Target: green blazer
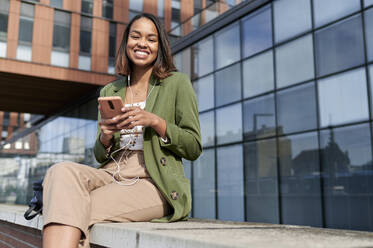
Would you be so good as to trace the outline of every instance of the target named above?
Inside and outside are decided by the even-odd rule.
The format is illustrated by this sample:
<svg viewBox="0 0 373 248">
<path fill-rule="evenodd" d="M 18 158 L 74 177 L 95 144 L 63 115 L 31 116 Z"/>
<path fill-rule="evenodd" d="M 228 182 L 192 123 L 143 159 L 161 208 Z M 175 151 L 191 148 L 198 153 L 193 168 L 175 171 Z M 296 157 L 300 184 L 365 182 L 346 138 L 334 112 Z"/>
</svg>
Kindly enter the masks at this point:
<svg viewBox="0 0 373 248">
<path fill-rule="evenodd" d="M 162 80 L 156 80 L 154 76 L 151 77 L 149 88 L 154 87 L 146 103 L 145 110 L 153 113 L 164 119 L 167 123 L 166 132 L 168 142 L 164 143 L 154 129 L 150 127 L 146 127 L 144 131 L 144 139 L 143 143 L 145 164 L 148 172 L 154 182 L 160 191 L 174 210 L 171 215 L 158 219 L 151 220 L 154 222 L 169 222 L 186 219 L 191 209 L 191 193 L 189 180 L 185 177 L 182 162 L 182 158 L 189 160 L 194 160 L 198 158 L 202 151 L 200 128 L 197 103 L 195 94 L 188 76 L 179 72 L 173 72 L 172 75 Z M 100 92 L 100 96 L 121 96 L 124 102 L 127 79 L 126 76 L 105 86 Z M 100 128 L 98 127 L 97 137 L 94 148 L 94 153 L 97 161 L 101 163 L 101 167 L 111 160 L 104 147 L 99 140 Z M 120 142 L 120 132 L 114 134 L 114 144 L 110 151 L 119 150 Z M 100 120 L 100 114 L 97 119 Z"/>
</svg>

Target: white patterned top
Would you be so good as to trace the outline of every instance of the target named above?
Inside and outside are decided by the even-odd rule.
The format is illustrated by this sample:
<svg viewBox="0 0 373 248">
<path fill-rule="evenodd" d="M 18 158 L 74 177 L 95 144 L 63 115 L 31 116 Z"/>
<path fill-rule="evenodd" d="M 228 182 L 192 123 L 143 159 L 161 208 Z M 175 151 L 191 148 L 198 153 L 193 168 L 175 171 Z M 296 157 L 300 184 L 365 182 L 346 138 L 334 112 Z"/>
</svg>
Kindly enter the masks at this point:
<svg viewBox="0 0 373 248">
<path fill-rule="evenodd" d="M 122 129 L 120 132 L 120 146 L 121 148 L 125 147 L 130 150 L 143 150 L 143 137 L 144 127 L 142 126 L 136 126 L 131 129 Z M 144 110 L 146 102 L 144 100 L 143 102 L 139 102 L 131 104 L 125 104 L 125 107 L 128 107 L 135 106 L 139 107 Z"/>
</svg>

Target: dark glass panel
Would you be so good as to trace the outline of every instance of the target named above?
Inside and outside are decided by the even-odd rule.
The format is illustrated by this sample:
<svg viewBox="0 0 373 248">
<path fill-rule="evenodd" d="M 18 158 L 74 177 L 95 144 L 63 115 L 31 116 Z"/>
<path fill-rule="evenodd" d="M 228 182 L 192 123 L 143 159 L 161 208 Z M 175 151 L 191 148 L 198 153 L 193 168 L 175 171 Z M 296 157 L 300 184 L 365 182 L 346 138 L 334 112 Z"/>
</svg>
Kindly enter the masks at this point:
<svg viewBox="0 0 373 248">
<path fill-rule="evenodd" d="M 244 139 L 259 139 L 265 137 L 272 136 L 276 136 L 275 121 L 275 113 L 274 94 L 268 95 L 245 101 L 243 105 L 244 134 Z"/>
<path fill-rule="evenodd" d="M 361 15 L 359 14 L 315 32 L 315 43 L 316 63 L 318 76 L 321 76 L 339 71 L 353 67 L 364 63 L 364 48 Z"/>
<path fill-rule="evenodd" d="M 256 222 L 279 223 L 278 203 L 277 160 L 277 156 L 276 139 L 268 139 L 259 141 L 244 143 L 244 150 L 245 175 L 246 201 L 246 211 L 247 221 Z"/>
<path fill-rule="evenodd" d="M 321 160 L 323 175 L 323 181 L 325 201 L 325 221 L 326 227 L 331 228 L 349 229 L 358 230 L 373 231 L 373 220 L 372 216 L 373 208 L 371 203 L 373 195 L 373 172 L 372 159 L 371 132 L 368 124 L 362 124 L 360 125 L 324 130 L 320 132 Z"/>
<path fill-rule="evenodd" d="M 279 155 L 281 183 L 280 187 L 282 208 L 281 206 L 282 216 L 282 220 L 284 224 L 306 225 L 322 227 L 322 205 L 321 194 L 320 173 L 318 140 L 317 133 L 309 133 L 291 136 L 287 136 L 279 138 Z"/>
<path fill-rule="evenodd" d="M 239 63 L 234 65 L 217 72 L 215 77 L 216 93 L 216 105 L 219 106 L 235 101 L 241 99 L 241 68 Z"/>
<path fill-rule="evenodd" d="M 265 7 L 243 19 L 242 23 L 243 29 L 243 49 L 244 57 L 246 57 L 268 48 L 272 46 L 272 28 L 271 15 L 271 11 L 270 7 Z"/>
<path fill-rule="evenodd" d="M 309 130 L 317 127 L 316 102 L 315 96 L 314 81 L 305 85 L 294 87 L 278 92 L 277 99 L 278 128 L 279 134 L 286 133 Z"/>
</svg>

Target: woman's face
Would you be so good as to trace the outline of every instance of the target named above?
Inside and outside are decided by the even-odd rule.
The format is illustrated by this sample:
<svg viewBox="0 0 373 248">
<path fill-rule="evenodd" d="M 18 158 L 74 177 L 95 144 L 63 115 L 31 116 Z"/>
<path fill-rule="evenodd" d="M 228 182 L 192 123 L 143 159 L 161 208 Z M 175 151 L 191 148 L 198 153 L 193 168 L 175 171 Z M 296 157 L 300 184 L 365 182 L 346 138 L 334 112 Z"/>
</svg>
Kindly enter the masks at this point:
<svg viewBox="0 0 373 248">
<path fill-rule="evenodd" d="M 153 62 L 156 60 L 158 52 L 158 33 L 156 27 L 152 21 L 146 18 L 140 18 L 134 22 L 131 26 L 129 33 L 127 44 L 126 51 L 128 57 L 135 66 L 142 67 L 147 67 L 152 66 Z"/>
</svg>

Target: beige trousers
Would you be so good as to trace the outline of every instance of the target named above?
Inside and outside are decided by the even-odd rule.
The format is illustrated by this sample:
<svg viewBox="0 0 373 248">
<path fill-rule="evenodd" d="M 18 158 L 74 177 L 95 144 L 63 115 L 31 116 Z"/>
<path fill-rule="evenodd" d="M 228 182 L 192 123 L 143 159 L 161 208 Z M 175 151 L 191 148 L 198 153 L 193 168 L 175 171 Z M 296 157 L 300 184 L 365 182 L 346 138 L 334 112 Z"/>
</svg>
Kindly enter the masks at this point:
<svg viewBox="0 0 373 248">
<path fill-rule="evenodd" d="M 43 182 L 43 211 L 44 227 L 51 223 L 56 223 L 63 224 L 79 228 L 82 232 L 82 236 L 79 247 L 89 247 L 89 230 L 93 224 L 100 222 L 118 222 L 149 221 L 155 218 L 159 218 L 169 214 L 170 208 L 168 203 L 154 184 L 146 171 L 143 154 L 143 151 L 130 151 L 127 157 L 123 156 L 122 162 L 120 164 L 120 176 L 126 178 L 132 178 L 138 175 L 139 179 L 134 185 L 124 186 L 116 183 L 113 178 L 113 173 L 116 169 L 116 164 L 112 161 L 102 168 L 98 169 L 89 166 L 71 162 L 66 162 L 58 163 L 49 168 Z M 115 178 L 119 178 L 117 174 Z"/>
</svg>

